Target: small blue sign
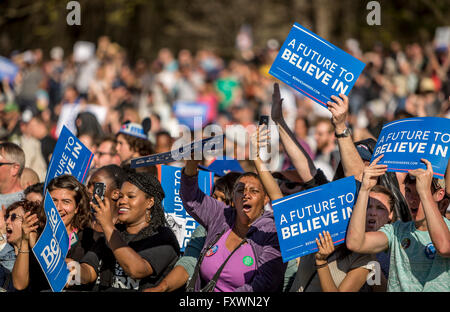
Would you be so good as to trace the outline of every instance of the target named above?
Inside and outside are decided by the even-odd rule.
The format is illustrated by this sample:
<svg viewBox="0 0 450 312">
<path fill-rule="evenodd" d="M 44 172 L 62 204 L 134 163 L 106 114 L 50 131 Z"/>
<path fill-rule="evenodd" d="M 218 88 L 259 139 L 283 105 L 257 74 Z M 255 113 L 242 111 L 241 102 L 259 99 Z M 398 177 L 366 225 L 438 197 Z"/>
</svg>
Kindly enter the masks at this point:
<svg viewBox="0 0 450 312">
<path fill-rule="evenodd" d="M 315 239 L 324 231 L 329 231 L 335 246 L 344 243 L 348 224 L 352 211 L 355 200 L 356 185 L 354 177 L 351 176 L 276 200 L 272 203 L 277 231 L 282 257 L 284 262 L 318 251 L 317 245 Z"/>
<path fill-rule="evenodd" d="M 179 239 L 181 251 L 184 252 L 184 250 L 198 224 L 185 210 L 180 194 L 181 168 L 172 166 L 162 165 L 158 173 L 158 177 L 164 191 L 165 195 L 163 202 L 163 206 L 166 213 L 174 215 L 185 220 L 184 233 L 183 237 Z M 214 184 L 214 173 L 205 171 L 199 170 L 198 182 L 200 190 L 203 191 L 206 195 L 210 195 Z"/>
<path fill-rule="evenodd" d="M 269 71 L 270 74 L 311 99 L 317 103 L 327 108 L 327 101 L 333 101 L 330 96 L 334 95 L 339 97 L 340 93 L 348 95 L 354 84 L 365 66 L 365 64 L 297 23 L 294 24 Z"/>
<path fill-rule="evenodd" d="M 215 175 L 221 177 L 232 171 L 237 172 L 244 173 L 244 171 L 242 167 L 239 162 L 235 159 L 234 158 L 222 157 L 218 157 L 211 162 L 209 166 L 205 167 L 207 166 L 199 165 L 198 167 L 204 170 L 213 172 Z"/>
<path fill-rule="evenodd" d="M 15 64 L 10 60 L 4 57 L 0 56 L 0 80 L 3 80 L 4 78 L 8 78 L 10 82 L 11 83 L 12 83 L 16 76 L 19 70 L 18 66 Z"/>
<path fill-rule="evenodd" d="M 60 292 L 68 282 L 69 272 L 65 261 L 69 247 L 69 239 L 66 228 L 48 191 L 47 190 L 44 201 L 44 209 L 46 216 L 46 225 L 41 235 L 32 250 L 42 269 L 50 285 L 53 292 Z"/>
<path fill-rule="evenodd" d="M 191 130 L 198 130 L 203 128 L 206 124 L 208 111 L 208 107 L 206 104 L 198 102 L 176 101 L 174 104 L 174 112 L 175 116 L 180 124 L 186 125 Z"/>
<path fill-rule="evenodd" d="M 405 172 L 420 168 L 426 169 L 426 165 L 419 159 L 426 159 L 432 164 L 434 177 L 442 179 L 444 177 L 450 155 L 449 156 L 450 130 L 450 120 L 446 118 L 434 117 L 419 117 L 417 118 L 408 118 L 395 121 L 385 124 L 382 129 L 378 138 L 371 161 L 382 154 L 384 155 L 378 163 L 388 165 L 387 171 L 396 172 Z"/>
<path fill-rule="evenodd" d="M 44 191 L 49 183 L 55 177 L 65 174 L 72 174 L 80 183 L 84 183 L 94 155 L 65 125 L 64 125 L 53 152 L 49 167 L 48 168 L 44 186 Z"/>
</svg>

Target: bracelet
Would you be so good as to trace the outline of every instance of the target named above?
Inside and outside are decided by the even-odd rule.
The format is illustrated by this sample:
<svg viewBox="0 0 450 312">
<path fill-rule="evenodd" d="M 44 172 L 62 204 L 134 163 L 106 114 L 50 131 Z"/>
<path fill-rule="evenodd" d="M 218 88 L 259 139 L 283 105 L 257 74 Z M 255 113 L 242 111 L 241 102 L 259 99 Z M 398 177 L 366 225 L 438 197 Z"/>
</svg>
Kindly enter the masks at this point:
<svg viewBox="0 0 450 312">
<path fill-rule="evenodd" d="M 319 265 L 315 264 L 317 265 L 315 265 L 316 269 L 324 268 L 324 267 L 328 266 L 328 265 L 327 261 L 326 263 Z"/>
<path fill-rule="evenodd" d="M 21 249 L 23 241 L 22 239 L 19 249 L 19 253 L 30 253 L 29 249 L 28 251 L 22 251 Z"/>
</svg>

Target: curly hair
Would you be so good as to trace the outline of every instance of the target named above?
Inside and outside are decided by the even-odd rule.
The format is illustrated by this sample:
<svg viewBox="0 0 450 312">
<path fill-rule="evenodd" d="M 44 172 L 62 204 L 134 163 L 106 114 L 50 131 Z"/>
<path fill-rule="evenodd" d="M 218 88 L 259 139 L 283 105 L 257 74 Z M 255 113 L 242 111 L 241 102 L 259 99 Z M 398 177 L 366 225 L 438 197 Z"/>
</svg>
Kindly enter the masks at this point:
<svg viewBox="0 0 450 312">
<path fill-rule="evenodd" d="M 19 201 L 15 202 L 8 207 L 5 212 L 5 215 L 7 215 L 12 211 L 20 207 L 22 207 L 25 213 L 26 212 L 31 212 L 31 214 L 36 214 L 39 212 L 40 208 L 40 204 L 36 202 L 24 199 Z"/>
<path fill-rule="evenodd" d="M 43 211 L 43 206 L 39 203 L 34 201 L 30 201 L 25 199 L 15 202 L 8 207 L 5 212 L 5 216 L 9 215 L 11 211 L 12 211 L 20 207 L 24 210 L 25 214 L 27 212 L 31 212 L 31 214 L 35 214 L 39 216 L 41 215 L 41 211 Z M 40 221 L 39 219 L 39 227 L 41 230 L 45 226 L 45 222 Z"/>
<path fill-rule="evenodd" d="M 168 226 L 163 207 L 162 202 L 165 196 L 164 190 L 163 189 L 157 178 L 152 175 L 141 173 L 130 173 L 125 181 L 137 186 L 141 191 L 145 193 L 147 197 L 153 197 L 154 201 L 154 205 L 151 209 L 151 215 L 149 226 L 144 229 L 150 234 L 158 231 L 158 228 L 162 226 Z"/>
<path fill-rule="evenodd" d="M 77 229 L 81 230 L 87 227 L 91 219 L 90 205 L 90 201 L 88 193 L 86 187 L 77 180 L 74 176 L 66 174 L 67 175 L 62 175 L 55 178 L 50 181 L 46 189 L 50 192 L 57 189 L 66 189 L 75 192 L 75 200 L 78 211 L 75 215 L 72 221 L 72 226 Z M 45 218 L 45 212 L 42 217 Z"/>
</svg>

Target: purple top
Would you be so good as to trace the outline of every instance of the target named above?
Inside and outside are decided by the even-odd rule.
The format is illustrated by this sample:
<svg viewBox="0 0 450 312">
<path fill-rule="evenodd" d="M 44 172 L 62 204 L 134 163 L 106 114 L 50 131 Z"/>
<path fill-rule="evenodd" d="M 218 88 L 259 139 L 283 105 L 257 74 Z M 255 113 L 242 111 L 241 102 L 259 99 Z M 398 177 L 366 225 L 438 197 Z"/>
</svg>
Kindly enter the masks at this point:
<svg viewBox="0 0 450 312">
<path fill-rule="evenodd" d="M 255 257 L 252 247 L 249 244 L 245 243 L 237 249 L 227 262 L 222 271 L 216 285 L 215 292 L 232 292 L 239 287 L 252 280 L 256 270 Z M 231 253 L 232 251 L 228 250 L 225 243 L 231 231 L 230 228 L 206 254 L 200 268 L 200 275 L 203 281 L 203 286 L 212 279 L 215 274 Z"/>
<path fill-rule="evenodd" d="M 273 214 L 271 211 L 265 211 L 262 216 L 255 221 L 251 226 L 247 234 L 246 238 L 254 253 L 256 270 L 252 279 L 247 281 L 241 286 L 235 289 L 236 292 L 273 292 L 282 290 L 286 265 L 282 260 Z M 203 252 L 223 230 L 229 231 L 233 227 L 236 217 L 235 209 L 204 194 L 198 187 L 198 175 L 192 176 L 186 176 L 183 168 L 181 177 L 180 194 L 185 209 L 193 218 L 207 230 L 207 234 L 205 244 L 202 251 Z M 195 290 L 198 291 L 201 287 L 201 281 L 199 277 L 195 284 Z"/>
</svg>

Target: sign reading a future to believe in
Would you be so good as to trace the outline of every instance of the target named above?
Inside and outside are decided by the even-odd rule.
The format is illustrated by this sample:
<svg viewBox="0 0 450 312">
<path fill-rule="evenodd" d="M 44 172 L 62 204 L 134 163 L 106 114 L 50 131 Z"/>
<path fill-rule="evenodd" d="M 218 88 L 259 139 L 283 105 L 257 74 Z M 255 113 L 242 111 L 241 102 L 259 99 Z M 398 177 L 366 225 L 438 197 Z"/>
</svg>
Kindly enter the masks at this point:
<svg viewBox="0 0 450 312">
<path fill-rule="evenodd" d="M 283 262 L 315 252 L 318 250 L 315 239 L 319 239 L 319 233 L 326 231 L 330 232 L 334 245 L 344 244 L 348 224 L 356 198 L 356 185 L 354 177 L 351 176 L 298 193 L 273 201 L 273 209 L 277 231 Z"/>
<path fill-rule="evenodd" d="M 434 117 L 421 117 L 417 118 L 408 118 L 395 121 L 385 124 L 382 129 L 378 138 L 372 157 L 372 161 L 379 156 L 384 154 L 378 164 L 383 164 L 388 166 L 387 171 L 405 172 L 419 168 L 426 169 L 426 165 L 420 159 L 427 159 L 431 164 L 433 169 L 434 177 L 439 178 L 444 178 L 445 173 L 450 155 L 449 153 L 450 137 L 450 120 L 446 118 Z"/>
<path fill-rule="evenodd" d="M 331 96 L 333 95 L 337 96 L 341 93 L 348 95 L 354 84 L 365 66 L 365 64 L 297 23 L 295 23 L 270 69 L 269 73 L 322 106 L 327 107 L 327 102 L 332 101 Z"/>
<path fill-rule="evenodd" d="M 65 260 L 69 247 L 69 239 L 66 228 L 48 191 L 47 190 L 44 201 L 44 209 L 47 221 L 44 229 L 38 240 L 32 250 L 42 269 L 53 291 L 58 292 L 62 291 L 68 281 L 69 273 Z"/>
</svg>

